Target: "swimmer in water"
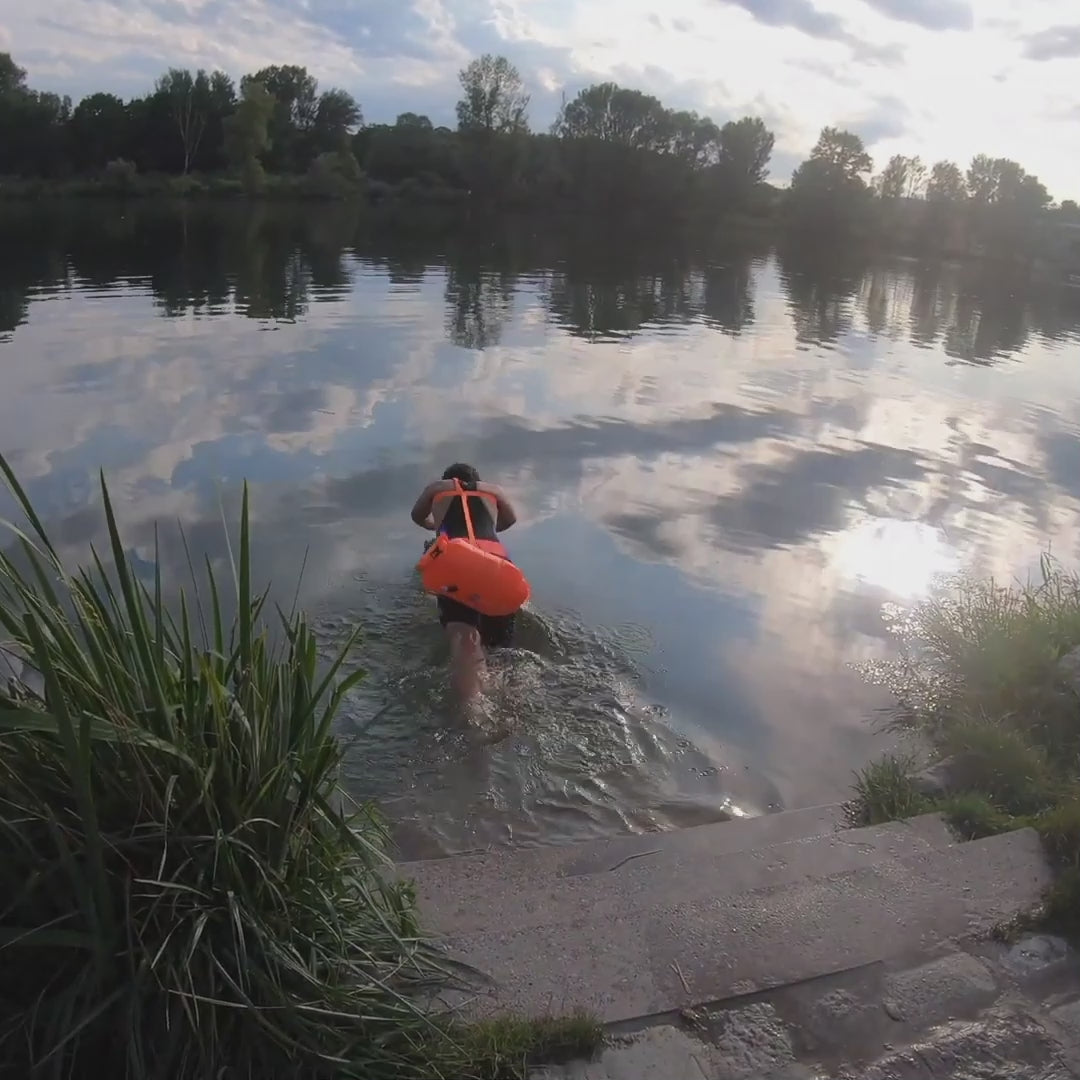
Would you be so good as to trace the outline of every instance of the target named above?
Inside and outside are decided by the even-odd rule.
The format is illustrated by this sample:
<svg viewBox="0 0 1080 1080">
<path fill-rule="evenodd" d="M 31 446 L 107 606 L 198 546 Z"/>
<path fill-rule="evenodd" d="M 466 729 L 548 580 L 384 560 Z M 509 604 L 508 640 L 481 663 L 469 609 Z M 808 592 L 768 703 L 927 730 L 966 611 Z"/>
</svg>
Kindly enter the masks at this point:
<svg viewBox="0 0 1080 1080">
<path fill-rule="evenodd" d="M 481 481 L 477 469 L 467 463 L 455 463 L 445 470 L 441 479 L 426 486 L 414 505 L 411 514 L 412 520 L 419 526 L 452 539 L 468 537 L 468 533 L 462 501 L 466 496 L 475 537 L 479 541 L 497 542 L 497 535 L 515 524 L 517 515 L 509 499 L 497 485 Z M 450 645 L 453 682 L 458 694 L 467 701 L 482 691 L 486 673 L 484 648 L 506 647 L 512 642 L 515 614 L 497 616 L 485 615 L 448 596 L 437 596 L 440 625 L 445 629 Z M 458 482 L 469 494 L 455 497 Z M 489 506 L 493 500 L 496 511 L 494 519 Z"/>
</svg>

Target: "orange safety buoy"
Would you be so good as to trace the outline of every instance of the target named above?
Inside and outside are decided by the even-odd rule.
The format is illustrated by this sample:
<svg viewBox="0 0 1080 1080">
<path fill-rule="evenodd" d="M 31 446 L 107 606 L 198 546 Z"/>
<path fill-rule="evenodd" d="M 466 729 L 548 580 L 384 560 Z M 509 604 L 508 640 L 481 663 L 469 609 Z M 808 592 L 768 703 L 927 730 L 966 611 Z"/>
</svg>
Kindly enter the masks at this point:
<svg viewBox="0 0 1080 1080">
<path fill-rule="evenodd" d="M 452 538 L 440 533 L 426 550 L 417 565 L 425 591 L 454 600 L 484 615 L 493 616 L 508 616 L 519 610 L 530 597 L 530 587 L 523 573 L 509 558 L 502 544 L 496 540 L 478 540 L 475 535 L 467 497 L 470 493 L 456 481 L 455 490 L 450 497 L 461 497 L 468 538 Z M 474 493 L 491 498 L 486 493 Z"/>
</svg>

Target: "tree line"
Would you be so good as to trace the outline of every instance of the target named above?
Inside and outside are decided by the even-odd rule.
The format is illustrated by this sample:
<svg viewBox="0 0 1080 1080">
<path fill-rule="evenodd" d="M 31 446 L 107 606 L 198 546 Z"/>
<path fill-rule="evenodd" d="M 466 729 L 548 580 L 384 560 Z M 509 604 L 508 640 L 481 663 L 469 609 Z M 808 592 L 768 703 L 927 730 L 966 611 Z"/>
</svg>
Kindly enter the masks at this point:
<svg viewBox="0 0 1080 1080">
<path fill-rule="evenodd" d="M 319 92 L 316 80 L 301 66 L 272 66 L 242 77 L 238 89 L 231 76 L 221 71 L 168 69 L 148 94 L 125 101 L 107 92 L 92 93 L 73 106 L 70 98 L 28 88 L 25 73 L 8 54 L 0 53 L 0 175 L 60 179 L 74 175 L 97 176 L 108 171 L 181 175 L 235 171 L 252 179 L 254 169 L 288 173 L 308 171 L 323 153 L 335 154 L 348 149 L 348 137 L 362 119 L 359 106 L 348 92 L 334 88 Z"/>
<path fill-rule="evenodd" d="M 972 229 L 1002 244 L 1011 241 L 1052 203 L 1045 185 L 1013 160 L 977 155 L 965 171 L 949 160 L 926 167 L 917 157 L 893 156 L 875 177 L 872 159 L 858 134 L 828 126 L 784 193 L 766 183 L 775 137 L 760 118 L 749 116 L 720 125 L 693 111 L 670 109 L 654 96 L 609 82 L 589 86 L 562 105 L 548 132 L 530 129 L 529 96 L 519 72 L 505 57 L 482 55 L 461 71 L 456 128 L 434 125 L 428 116 L 406 111 L 391 124 L 364 124 L 360 106 L 346 90 L 322 89 L 303 66 L 271 66 L 241 77 L 238 87 L 227 73 L 169 69 L 146 95 L 125 101 L 109 93 L 94 93 L 78 102 L 27 87 L 26 74 L 8 54 L 0 54 L 0 175 L 54 180 L 83 175 L 130 188 L 141 173 L 179 177 L 181 192 L 200 183 L 199 177 L 228 176 L 238 191 L 258 192 L 273 177 L 305 177 L 317 193 L 346 196 L 364 190 L 374 198 L 402 195 L 447 202 L 470 196 L 491 206 L 581 206 L 614 214 L 640 212 L 650 216 L 719 217 L 733 213 L 786 220 L 804 228 L 902 234 L 933 244 L 956 229 Z M 1077 203 L 1067 200 L 1057 209 L 1067 217 L 1077 217 Z"/>
<path fill-rule="evenodd" d="M 1037 212 L 1047 208 L 1053 200 L 1045 185 L 1016 162 L 1005 158 L 992 158 L 984 154 L 975 155 L 965 173 L 955 162 L 945 160 L 935 163 L 929 170 L 919 157 L 892 156 L 881 173 L 870 178 L 874 164 L 859 136 L 833 128 L 825 128 L 810 156 L 795 172 L 791 187 L 793 199 L 824 202 L 831 200 L 838 206 L 868 196 L 875 196 L 884 202 L 923 199 L 930 204 L 971 204 L 1014 208 L 1022 212 Z M 1059 207 L 1067 212 L 1076 212 L 1077 202 L 1065 199 Z"/>
<path fill-rule="evenodd" d="M 456 129 L 434 125 L 427 116 L 403 112 L 393 124 L 364 125 L 360 105 L 343 89 L 322 90 L 303 66 L 269 66 L 235 81 L 223 71 L 169 69 L 146 95 L 125 101 L 110 93 L 93 93 L 73 106 L 70 98 L 29 88 L 24 70 L 7 54 L 0 54 L 0 176 L 60 180 L 73 177 L 111 178 L 121 184 L 142 173 L 182 177 L 230 174 L 249 190 L 258 189 L 268 176 L 298 176 L 321 170 L 358 184 L 364 176 L 375 191 L 401 186 L 436 197 L 465 192 L 502 203 L 534 203 L 584 197 L 617 208 L 635 200 L 647 203 L 689 196 L 748 203 L 766 178 L 775 138 L 760 119 L 750 117 L 720 125 L 694 112 L 668 109 L 656 97 L 609 83 L 589 87 L 563 106 L 549 133 L 532 133 L 528 117 L 529 98 L 519 73 L 504 57 L 482 56 L 462 70 Z"/>
<path fill-rule="evenodd" d="M 802 229 L 861 233 L 918 251 L 1030 255 L 1046 249 L 1046 238 L 1040 227 L 1051 208 L 1060 220 L 1080 222 L 1080 209 L 1074 200 L 1064 200 L 1057 207 L 1043 182 L 1013 160 L 976 154 L 965 171 L 954 161 L 942 160 L 928 168 L 917 156 L 892 155 L 881 172 L 874 175 L 872 159 L 859 135 L 826 126 L 808 159 L 795 170 L 785 204 L 789 221 Z"/>
</svg>

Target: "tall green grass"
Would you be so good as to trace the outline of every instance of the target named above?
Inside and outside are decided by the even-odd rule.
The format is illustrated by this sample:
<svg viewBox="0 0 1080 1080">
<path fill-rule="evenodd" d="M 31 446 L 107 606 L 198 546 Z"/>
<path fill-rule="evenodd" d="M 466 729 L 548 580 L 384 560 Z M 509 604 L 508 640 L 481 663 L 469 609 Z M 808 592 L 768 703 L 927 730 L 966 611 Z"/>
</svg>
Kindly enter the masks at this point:
<svg viewBox="0 0 1080 1080">
<path fill-rule="evenodd" d="M 27 522 L 0 560 L 0 638 L 41 679 L 0 683 L 0 1076 L 133 1078 L 415 1077 L 444 1075 L 431 1046 L 447 1061 L 452 1045 L 422 1009 L 422 998 L 441 973 L 418 931 L 411 887 L 388 873 L 384 827 L 371 807 L 344 808 L 336 781 L 341 753 L 331 729 L 336 709 L 363 672 L 346 667 L 354 636 L 329 664 L 320 664 L 311 628 L 302 613 L 277 609 L 252 584 L 248 496 L 245 490 L 232 567 L 235 615 L 226 621 L 223 586 L 209 563 L 197 574 L 189 554 L 190 583 L 167 605 L 159 565 L 151 581 L 140 580 L 125 552 L 104 477 L 100 481 L 110 550 L 92 553 L 90 569 L 67 569 L 6 461 L 0 468 Z"/>
<path fill-rule="evenodd" d="M 900 702 L 895 724 L 935 736 L 958 722 L 1008 722 L 1046 749 L 1076 753 L 1080 746 L 1075 695 L 1062 694 L 1055 670 L 1061 656 L 1080 645 L 1080 577 L 1044 554 L 1036 580 L 1006 585 L 993 581 L 965 580 L 916 608 L 901 632 L 902 655 L 891 680 Z"/>
<path fill-rule="evenodd" d="M 845 806 L 847 819 L 853 826 L 867 826 L 914 817 L 931 809 L 929 801 L 919 791 L 915 782 L 916 765 L 914 755 L 886 754 L 855 774 L 853 799 Z"/>
<path fill-rule="evenodd" d="M 1065 871 L 1052 906 L 1060 910 L 1070 895 L 1080 912 L 1080 891 L 1068 892 L 1080 863 L 1080 691 L 1064 683 L 1057 666 L 1064 655 L 1080 645 L 1080 576 L 1045 556 L 1037 580 L 1015 585 L 967 581 L 918 607 L 903 628 L 900 659 L 886 681 L 898 696 L 892 727 L 917 736 L 933 757 L 950 759 L 951 790 L 941 793 L 935 802 L 966 840 L 1030 824 L 1042 833 L 1050 857 Z M 889 756 L 857 774 L 852 816 L 863 822 L 903 816 L 913 807 L 934 808 L 921 793 L 914 758 Z"/>
</svg>

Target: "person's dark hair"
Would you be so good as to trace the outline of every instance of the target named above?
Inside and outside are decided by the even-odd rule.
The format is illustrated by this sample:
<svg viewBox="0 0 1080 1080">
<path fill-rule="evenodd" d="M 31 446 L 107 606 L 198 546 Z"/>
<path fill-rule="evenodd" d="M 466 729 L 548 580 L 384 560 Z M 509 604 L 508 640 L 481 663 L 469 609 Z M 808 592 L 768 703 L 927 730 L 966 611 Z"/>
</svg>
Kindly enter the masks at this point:
<svg viewBox="0 0 1080 1080">
<path fill-rule="evenodd" d="M 454 463 L 445 470 L 442 475 L 442 479 L 447 480 L 457 479 L 464 485 L 474 485 L 479 481 L 480 477 L 477 469 L 472 465 L 465 463 Z"/>
</svg>

